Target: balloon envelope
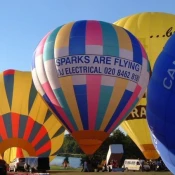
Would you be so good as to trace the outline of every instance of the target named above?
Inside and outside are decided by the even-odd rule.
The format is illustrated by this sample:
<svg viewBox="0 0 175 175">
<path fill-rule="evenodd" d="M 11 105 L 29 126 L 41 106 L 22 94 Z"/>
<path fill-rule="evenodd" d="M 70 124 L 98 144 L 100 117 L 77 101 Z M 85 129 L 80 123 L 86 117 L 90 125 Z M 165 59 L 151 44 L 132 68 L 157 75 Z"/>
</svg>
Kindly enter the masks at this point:
<svg viewBox="0 0 175 175">
<path fill-rule="evenodd" d="M 174 136 L 175 128 L 175 109 L 174 105 L 175 101 L 175 48 L 174 50 L 175 42 L 175 33 L 167 42 L 162 52 L 158 57 L 153 70 L 151 79 L 148 88 L 147 118 L 149 126 L 156 141 L 154 141 L 155 145 L 159 152 L 164 162 L 171 171 L 175 174 L 175 134 Z"/>
<path fill-rule="evenodd" d="M 144 13 L 140 13 L 128 16 L 121 19 L 115 22 L 116 25 L 123 27 L 128 30 L 137 37 L 144 47 L 148 55 L 148 58 L 150 62 L 151 68 L 152 69 L 156 60 L 164 45 L 169 38 L 175 30 L 175 15 L 166 13 L 156 12 L 146 12 Z M 146 119 L 146 103 L 147 105 L 146 97 L 146 93 L 139 102 L 134 110 L 130 114 L 126 120 L 122 122 L 121 126 L 127 133 L 137 145 L 143 153 L 147 159 L 155 159 L 159 157 L 152 143 L 152 139 L 151 138 L 149 128 Z"/>
<path fill-rule="evenodd" d="M 62 125 L 52 113 L 42 99 L 39 93 L 37 93 L 32 81 L 32 77 L 30 72 L 23 72 L 15 70 L 6 70 L 0 74 L 0 95 L 3 100 L 0 101 L 0 154 L 3 154 L 6 149 L 13 147 L 19 147 L 27 151 L 30 156 L 40 156 L 38 157 L 56 155 L 63 142 L 64 136 L 64 128 Z"/>
<path fill-rule="evenodd" d="M 83 21 L 72 22 L 57 28 L 45 36 L 41 41 L 35 51 L 32 72 L 33 80 L 37 90 L 43 97 L 52 110 L 58 117 L 75 139 L 86 154 L 93 154 L 114 129 L 124 120 L 142 96 L 147 86 L 149 78 L 149 65 L 146 54 L 143 48 L 136 38 L 128 31 L 109 23 L 100 21 L 82 20 Z"/>
</svg>

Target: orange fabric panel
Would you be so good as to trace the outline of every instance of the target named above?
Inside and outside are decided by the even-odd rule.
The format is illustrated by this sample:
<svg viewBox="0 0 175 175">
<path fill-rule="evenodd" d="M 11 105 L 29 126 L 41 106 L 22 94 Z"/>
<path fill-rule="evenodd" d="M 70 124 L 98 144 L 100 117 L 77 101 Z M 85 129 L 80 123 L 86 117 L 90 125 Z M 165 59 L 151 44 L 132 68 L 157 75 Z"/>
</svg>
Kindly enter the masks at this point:
<svg viewBox="0 0 175 175">
<path fill-rule="evenodd" d="M 72 135 L 74 138 L 78 143 L 80 147 L 85 153 L 85 154 L 90 155 L 94 154 L 95 152 L 101 145 L 108 136 L 109 138 L 109 134 L 103 131 L 86 130 L 82 130 L 82 131 L 73 132 Z"/>
</svg>

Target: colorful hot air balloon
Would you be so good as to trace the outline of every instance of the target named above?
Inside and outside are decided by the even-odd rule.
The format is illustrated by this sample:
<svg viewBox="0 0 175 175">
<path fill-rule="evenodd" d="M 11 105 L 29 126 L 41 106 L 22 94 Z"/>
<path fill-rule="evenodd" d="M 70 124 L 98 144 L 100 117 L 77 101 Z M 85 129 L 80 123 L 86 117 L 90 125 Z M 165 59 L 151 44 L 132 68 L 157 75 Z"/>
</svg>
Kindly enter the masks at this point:
<svg viewBox="0 0 175 175">
<path fill-rule="evenodd" d="M 147 86 L 149 78 L 149 65 L 146 54 L 143 48 L 136 38 L 128 31 L 109 23 L 100 21 L 82 20 L 83 21 L 72 22 L 57 28 L 45 36 L 41 41 L 35 51 L 32 73 L 34 83 L 36 88 L 43 97 L 52 110 L 57 116 L 79 144 L 83 151 L 89 155 L 93 154 L 114 129 L 124 120 L 142 96 Z"/>
<path fill-rule="evenodd" d="M 159 54 L 164 46 L 166 42 L 175 30 L 175 15 L 166 13 L 156 12 L 147 12 L 143 13 L 139 13 L 121 19 L 114 23 L 119 26 L 123 27 L 128 30 L 137 37 L 144 47 L 148 55 L 149 60 L 152 68 L 153 68 L 156 59 Z M 152 141 L 150 134 L 149 128 L 146 119 L 146 105 L 147 103 L 146 98 L 146 93 L 134 109 L 127 118 L 124 122 L 122 122 L 121 126 L 127 133 L 137 145 L 143 153 L 147 159 L 157 159 L 159 156 L 154 147 Z"/>
<path fill-rule="evenodd" d="M 174 136 L 175 128 L 175 109 L 174 105 L 175 101 L 175 51 L 174 47 L 175 45 L 175 34 L 174 33 L 170 39 L 167 42 L 162 51 L 158 57 L 153 69 L 152 76 L 148 88 L 148 92 L 147 101 L 148 99 L 147 108 L 147 118 L 149 126 L 151 130 L 154 141 L 155 146 L 158 150 L 163 160 L 167 167 L 171 170 L 174 175 L 175 171 L 175 134 Z"/>
<path fill-rule="evenodd" d="M 34 86 L 32 81 L 32 77 L 30 72 L 23 72 L 15 70 L 6 70 L 0 74 L 0 95 L 3 100 L 0 101 L 0 154 L 3 154 L 6 149 L 13 147 L 19 147 L 25 150 L 31 156 L 49 156 L 56 155 L 63 142 L 64 136 L 64 128 L 62 125 L 52 113 L 47 106 L 40 96 L 37 92 Z"/>
</svg>

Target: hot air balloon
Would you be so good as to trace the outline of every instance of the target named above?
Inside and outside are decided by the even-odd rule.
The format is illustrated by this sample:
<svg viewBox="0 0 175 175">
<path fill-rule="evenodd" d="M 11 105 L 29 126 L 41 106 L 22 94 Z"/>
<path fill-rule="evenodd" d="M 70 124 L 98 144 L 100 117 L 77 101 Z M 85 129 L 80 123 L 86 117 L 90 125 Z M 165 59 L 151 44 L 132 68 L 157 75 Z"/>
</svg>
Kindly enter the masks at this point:
<svg viewBox="0 0 175 175">
<path fill-rule="evenodd" d="M 164 47 L 163 50 L 158 57 L 154 66 L 151 79 L 148 87 L 147 104 L 147 118 L 149 126 L 152 132 L 152 136 L 154 140 L 155 147 L 156 147 L 160 154 L 162 159 L 166 165 L 172 172 L 174 175 L 175 171 L 175 134 L 174 136 L 175 128 L 175 106 L 174 108 L 175 96 L 174 90 L 175 86 L 175 48 L 174 50 L 175 42 L 175 34 L 173 34 Z"/>
<path fill-rule="evenodd" d="M 38 91 L 45 100 L 52 110 L 79 144 L 82 150 L 88 155 L 92 155 L 109 135 L 127 116 L 142 96 L 147 86 L 149 78 L 149 65 L 146 53 L 141 45 L 135 37 L 128 31 L 109 23 L 92 20 L 84 20 L 69 23 L 55 29 L 44 37 L 39 44 L 34 53 L 34 58 L 32 70 L 32 75 L 35 86 Z"/>
<path fill-rule="evenodd" d="M 52 113 L 47 106 L 35 88 L 32 81 L 32 77 L 30 72 L 25 72 L 14 70 L 7 70 L 0 73 L 0 95 L 3 100 L 0 101 L 0 154 L 3 154 L 6 149 L 13 147 L 19 147 L 23 149 L 31 156 L 45 157 L 56 155 L 63 142 L 64 136 L 64 128 L 62 125 Z"/>
<path fill-rule="evenodd" d="M 144 13 L 140 13 L 128 16 L 117 21 L 113 24 L 123 27 L 128 30 L 137 37 L 144 47 L 148 55 L 148 58 L 150 62 L 151 68 L 152 69 L 156 60 L 164 45 L 169 38 L 175 30 L 175 15 L 166 13 L 156 12 L 146 12 Z M 134 109 L 127 118 L 124 122 L 122 122 L 121 126 L 137 145 L 143 153 L 147 159 L 157 159 L 159 156 L 154 147 L 152 141 L 150 134 L 149 128 L 146 119 L 146 103 L 147 105 L 146 97 L 146 93 Z"/>
</svg>

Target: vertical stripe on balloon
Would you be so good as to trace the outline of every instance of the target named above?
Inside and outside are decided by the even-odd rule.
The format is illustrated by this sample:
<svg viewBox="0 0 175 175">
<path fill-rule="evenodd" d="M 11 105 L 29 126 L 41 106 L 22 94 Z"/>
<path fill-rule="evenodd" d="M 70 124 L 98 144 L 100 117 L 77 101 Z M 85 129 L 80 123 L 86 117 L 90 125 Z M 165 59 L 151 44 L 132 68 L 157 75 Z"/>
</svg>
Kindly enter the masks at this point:
<svg viewBox="0 0 175 175">
<path fill-rule="evenodd" d="M 58 110 L 56 106 L 54 105 L 53 104 L 50 100 L 46 94 L 43 96 L 43 97 L 47 104 L 54 113 L 57 118 L 58 119 L 62 122 L 65 127 L 71 132 L 72 132 L 72 131 L 70 127 L 68 125 L 60 115 L 60 113 L 58 113 Z"/>
<path fill-rule="evenodd" d="M 100 21 L 101 26 L 103 35 L 103 55 L 115 56 L 119 56 L 119 43 L 120 41 L 118 40 L 118 36 L 113 25 L 111 24 L 112 25 L 107 25 L 106 22 L 104 22 Z"/>
<path fill-rule="evenodd" d="M 61 128 L 59 127 L 63 127 L 64 128 L 61 123 L 62 122 L 58 122 L 58 119 L 52 115 L 48 118 L 48 120 L 42 125 L 47 129 L 45 130 L 50 131 L 48 133 L 50 138 L 52 138 L 55 133 Z"/>
<path fill-rule="evenodd" d="M 6 90 L 5 86 L 3 73 L 0 73 L 0 85 L 1 99 L 2 99 L 4 100 L 0 100 L 0 107 L 1 115 L 5 114 L 10 112 L 11 108 L 8 98 L 6 94 Z"/>
<path fill-rule="evenodd" d="M 5 124 L 3 118 L 3 116 L 0 116 L 0 135 L 2 139 L 3 140 L 4 140 L 8 138 L 6 129 Z"/>
<path fill-rule="evenodd" d="M 29 113 L 31 109 L 36 97 L 37 93 L 36 89 L 33 83 L 32 82 L 31 86 L 29 94 L 30 94 L 29 97 L 28 109 Z"/>
<path fill-rule="evenodd" d="M 45 144 L 41 147 L 41 148 L 36 151 L 36 155 L 40 156 L 39 155 L 41 156 L 44 152 L 45 152 L 50 150 L 51 146 L 51 141 L 50 140 Z"/>
<path fill-rule="evenodd" d="M 115 27 L 115 30 L 117 34 L 119 42 L 119 49 L 120 47 L 119 54 L 119 58 L 126 58 L 130 60 L 134 60 L 133 59 L 132 44 L 130 38 L 129 39 L 128 35 L 123 28 L 117 27 Z"/>
<path fill-rule="evenodd" d="M 80 116 L 79 110 L 77 104 L 75 95 L 73 87 L 73 83 L 72 76 L 67 76 L 69 77 L 59 78 L 60 86 L 63 92 L 64 96 L 64 101 L 66 101 L 67 105 L 67 110 L 69 110 L 70 114 L 71 121 L 74 121 L 71 123 L 74 123 L 75 130 L 82 130 L 83 128 L 83 127 Z M 55 58 L 57 58 L 69 55 L 69 42 L 71 30 L 74 23 L 70 23 L 65 25 L 60 29 L 60 30 L 56 37 L 55 44 Z M 54 81 L 49 82 L 52 83 L 54 83 Z"/>
<path fill-rule="evenodd" d="M 44 126 L 42 126 L 38 132 L 36 134 L 34 138 L 31 143 L 34 148 L 35 146 L 47 133 L 47 132 Z"/>
<path fill-rule="evenodd" d="M 87 21 L 78 21 L 76 22 L 75 22 L 70 33 L 69 44 L 69 55 L 76 55 L 85 54 L 85 49 L 86 33 L 86 25 Z"/>
<path fill-rule="evenodd" d="M 141 88 L 139 85 L 137 85 L 134 92 L 132 93 L 128 91 L 127 92 L 128 95 L 127 96 L 129 97 L 125 98 L 130 100 L 127 100 L 127 104 L 125 99 L 124 101 L 123 99 L 123 101 L 125 104 L 123 107 L 123 110 L 120 110 L 120 111 L 119 115 L 115 115 L 118 116 L 116 120 L 108 124 L 108 125 L 105 130 L 105 131 L 109 133 L 113 131 L 118 123 L 122 120 L 122 116 L 123 118 L 127 113 L 130 108 L 137 99 L 139 92 L 140 94 Z"/>
<path fill-rule="evenodd" d="M 86 85 L 74 85 L 74 89 L 77 101 L 78 107 L 79 105 L 79 109 L 82 121 L 84 130 L 88 130 L 89 129 L 88 126 L 88 111 L 87 107 L 88 103 L 87 101 L 87 97 L 86 93 L 87 89 Z"/>
<path fill-rule="evenodd" d="M 48 134 L 45 134 L 38 142 L 37 144 L 36 142 L 36 145 L 34 147 L 36 151 L 38 150 L 49 141 L 49 140 L 53 143 L 51 139 L 49 138 Z M 59 143 L 58 142 L 58 144 L 59 144 Z"/>
<path fill-rule="evenodd" d="M 98 108 L 99 99 L 100 95 L 101 77 L 101 75 L 86 75 L 87 86 L 87 90 L 88 108 L 89 128 L 90 130 L 94 130 L 95 129 L 95 125 Z M 100 50 L 98 49 L 100 45 L 102 48 L 103 42 L 103 38 L 101 26 L 99 22 L 97 21 L 89 21 L 87 22 L 86 31 L 86 54 L 93 54 L 102 55 L 103 51 L 102 49 Z M 91 47 L 88 47 L 89 46 Z"/>
<path fill-rule="evenodd" d="M 42 97 L 45 93 L 39 80 L 37 73 L 36 68 L 32 70 L 32 79 L 36 89 L 38 93 L 39 93 Z"/>
<path fill-rule="evenodd" d="M 99 99 L 98 109 L 96 123 L 95 130 L 99 130 L 103 121 L 105 113 L 107 109 L 110 99 L 112 94 L 113 88 L 112 86 L 103 86 L 102 84 L 100 91 L 100 101 Z"/>
<path fill-rule="evenodd" d="M 17 147 L 16 150 L 16 157 L 20 158 L 24 157 L 24 155 L 22 149 L 22 148 Z"/>
<path fill-rule="evenodd" d="M 78 21 L 77 23 L 76 21 L 72 27 L 72 29 L 70 34 L 69 45 L 69 55 L 76 55 L 85 54 L 85 50 L 86 32 L 86 25 L 87 21 Z M 82 84 L 76 85 L 74 84 L 74 92 L 79 110 L 80 116 L 82 121 L 83 127 L 85 130 L 88 129 L 88 110 L 87 93 L 87 89 L 86 84 Z M 73 83 L 74 83 L 74 79 L 73 78 Z M 75 46 L 76 44 L 76 48 Z"/>
<path fill-rule="evenodd" d="M 125 89 L 125 91 L 121 99 L 120 100 L 119 104 L 116 109 L 114 113 L 111 118 L 111 119 L 107 125 L 105 129 L 105 132 L 107 132 L 112 125 L 120 115 L 120 114 L 128 102 L 128 99 L 130 99 L 133 93 L 134 92 L 129 91 Z M 117 124 L 116 125 L 117 127 Z"/>
<path fill-rule="evenodd" d="M 19 125 L 20 121 L 20 115 L 16 113 L 11 112 L 13 113 L 11 113 L 12 127 L 12 132 L 13 136 L 12 137 L 18 138 L 18 136 L 19 128 L 22 126 Z"/>
<path fill-rule="evenodd" d="M 27 125 L 26 126 L 23 139 L 28 141 L 28 139 L 33 128 L 34 124 L 34 120 L 32 118 L 28 117 Z"/>
<path fill-rule="evenodd" d="M 103 121 L 105 114 L 109 104 L 110 99 L 112 94 L 113 88 L 114 82 L 115 84 L 116 78 L 114 77 L 106 76 L 102 76 L 101 86 L 100 93 L 100 97 L 98 105 L 97 119 L 95 128 L 97 129 L 95 130 L 99 130 Z M 114 28 L 112 24 L 107 26 L 105 22 L 100 22 L 101 27 L 103 36 L 103 55 L 115 56 L 119 56 L 119 42 L 118 37 Z M 108 83 L 109 81 L 109 85 Z"/>
<path fill-rule="evenodd" d="M 51 117 L 52 113 L 48 108 L 46 115 L 44 119 L 44 123 Z"/>
<path fill-rule="evenodd" d="M 138 41 L 129 31 L 125 30 L 130 38 L 131 41 L 133 46 L 133 61 L 140 64 L 141 66 L 142 64 L 142 58 L 141 60 L 142 56 L 142 51 L 140 45 Z"/>
<path fill-rule="evenodd" d="M 78 130 L 76 123 L 73 117 L 69 107 L 65 98 L 64 94 L 62 90 L 62 88 L 58 88 L 60 89 L 55 89 L 54 92 L 55 93 L 60 104 L 66 114 L 67 118 L 63 118 L 72 130 Z M 64 85 L 61 86 L 64 88 Z M 60 82 L 61 84 L 61 82 L 59 79 Z M 60 79 L 62 78 L 58 78 Z"/>
<path fill-rule="evenodd" d="M 34 56 L 37 57 L 43 54 L 44 47 L 46 40 L 50 34 L 52 32 L 49 32 L 40 42 L 35 51 Z"/>
<path fill-rule="evenodd" d="M 74 24 L 74 22 L 67 24 L 62 27 L 57 33 L 55 41 L 54 50 L 54 58 L 59 58 L 61 55 L 61 57 L 63 56 L 67 56 L 67 54 L 64 55 L 63 53 L 65 53 L 60 50 L 66 48 L 64 49 L 68 50 L 70 37 L 70 33 L 72 29 L 72 27 Z"/>
<path fill-rule="evenodd" d="M 13 90 L 12 89 L 13 95 L 11 111 L 18 113 L 19 113 L 20 110 L 20 113 L 24 115 L 28 115 L 28 107 L 29 93 L 30 92 L 26 93 L 26 88 L 27 90 L 31 88 L 32 79 L 31 78 L 31 74 L 30 74 L 27 72 L 23 72 L 24 76 L 21 76 L 21 72 L 19 71 L 15 71 L 14 77 L 14 81 Z M 22 82 L 26 82 L 24 83 L 22 83 Z"/>
<path fill-rule="evenodd" d="M 30 137 L 29 135 L 28 141 L 31 143 L 34 139 L 36 135 L 36 133 L 38 133 L 42 126 L 34 120 L 34 124 L 31 132 L 30 133 Z"/>
<path fill-rule="evenodd" d="M 6 92 L 6 93 L 8 100 L 8 102 L 11 109 L 12 105 L 13 91 L 14 81 L 14 77 L 15 71 L 13 70 L 6 70 L 8 71 L 4 71 L 3 75 L 4 73 L 4 84 Z"/>
<path fill-rule="evenodd" d="M 4 124 L 6 128 L 7 136 L 8 138 L 12 138 L 12 125 L 11 114 L 9 113 L 5 114 L 4 113 L 3 118 Z"/>
<path fill-rule="evenodd" d="M 18 136 L 19 138 L 23 138 L 25 130 L 27 124 L 28 116 L 22 115 L 21 114 L 19 120 L 19 124 L 20 128 L 19 126 Z"/>
<path fill-rule="evenodd" d="M 146 52 L 141 43 L 139 41 L 138 39 L 138 41 L 140 44 L 140 46 L 142 53 L 142 58 L 147 59 L 148 61 L 148 57 Z M 146 63 L 151 63 L 149 61 Z"/>
<path fill-rule="evenodd" d="M 66 129 L 62 126 L 61 126 L 52 137 L 53 138 L 60 136 L 65 130 Z"/>
<path fill-rule="evenodd" d="M 113 89 L 112 96 L 111 96 L 109 104 L 105 114 L 105 116 L 101 125 L 100 130 L 102 130 L 103 131 L 106 127 L 107 123 L 108 124 L 117 108 L 118 108 L 118 106 L 121 100 L 127 86 L 129 82 L 128 80 L 119 78 L 116 78 L 116 81 Z"/>
<path fill-rule="evenodd" d="M 59 27 L 52 31 L 50 35 L 48 36 L 44 46 L 43 55 L 43 60 L 44 62 L 48 60 L 56 58 L 54 56 L 54 51 L 55 39 L 57 35 L 57 34 L 62 27 L 61 25 L 60 27 Z"/>
<path fill-rule="evenodd" d="M 122 122 L 122 120 L 123 122 L 132 111 L 139 101 L 139 98 L 137 98 L 130 108 L 126 114 L 120 122 L 121 124 Z"/>
</svg>

